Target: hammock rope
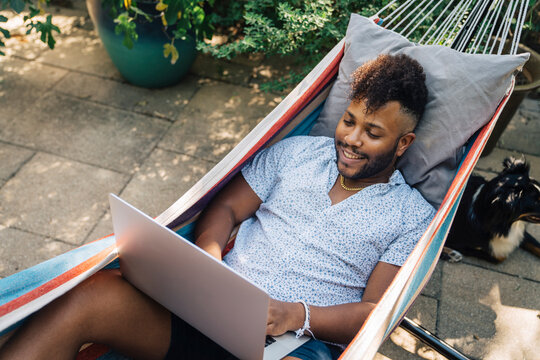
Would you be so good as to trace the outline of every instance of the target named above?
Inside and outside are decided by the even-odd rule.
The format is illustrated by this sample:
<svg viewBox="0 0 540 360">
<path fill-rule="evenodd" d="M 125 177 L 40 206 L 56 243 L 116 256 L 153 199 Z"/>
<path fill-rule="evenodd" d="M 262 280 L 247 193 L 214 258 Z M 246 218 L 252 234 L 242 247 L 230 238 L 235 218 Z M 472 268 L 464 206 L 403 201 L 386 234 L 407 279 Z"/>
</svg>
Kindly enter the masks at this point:
<svg viewBox="0 0 540 360">
<path fill-rule="evenodd" d="M 515 9 L 514 1 L 512 0 L 507 10 L 505 20 L 504 22 L 505 24 L 502 37 L 499 43 L 499 47 L 497 53 L 497 54 L 501 54 L 509 32 L 512 19 L 512 16 L 511 16 Z"/>
<path fill-rule="evenodd" d="M 437 36 L 434 41 L 428 41 L 427 44 L 433 44 L 446 45 L 446 41 L 443 43 L 441 43 L 443 37 L 446 36 L 446 39 L 451 38 L 458 26 L 460 21 L 465 14 L 469 4 L 473 1 L 469 0 L 465 3 L 459 3 L 457 7 L 453 10 L 449 17 L 444 21 L 442 26 L 434 32 L 433 38 L 437 33 Z M 452 30 L 449 33 L 448 30 L 453 24 Z"/>
<path fill-rule="evenodd" d="M 378 11 L 375 15 L 377 17 L 378 17 L 380 13 L 384 12 L 384 11 L 398 1 L 396 0 L 394 0 L 390 2 Z"/>
<path fill-rule="evenodd" d="M 480 20 L 482 15 L 484 15 L 484 11 L 486 7 L 490 0 L 484 0 L 484 1 L 476 3 L 475 7 L 474 7 L 470 16 L 466 19 L 464 26 L 460 30 L 457 37 L 454 40 L 450 46 L 455 49 L 459 51 L 464 51 L 467 45 L 469 40 L 473 35 Z M 462 32 L 465 36 L 460 36 Z M 454 47 L 454 42 L 456 44 Z"/>
<path fill-rule="evenodd" d="M 500 10 L 502 7 L 503 0 L 498 0 L 490 6 L 489 11 L 489 16 L 485 17 L 483 22 L 482 22 L 480 35 L 476 37 L 474 42 L 469 51 L 471 53 L 477 53 L 479 47 L 482 42 L 481 39 L 483 39 L 488 29 L 491 28 L 491 30 L 486 42 L 485 48 L 483 53 L 485 53 L 491 37 L 493 29 L 495 26 L 494 22 L 498 17 Z"/>
<path fill-rule="evenodd" d="M 434 10 L 439 7 L 439 5 L 445 0 L 439 0 L 439 1 L 434 7 L 430 7 L 431 3 L 427 5 L 428 9 L 429 7 L 430 9 L 424 16 L 421 20 L 415 23 L 416 22 L 414 22 L 416 18 L 411 21 L 411 24 L 415 24 L 413 28 L 404 36 L 408 38 L 416 29 L 417 29 L 419 25 L 421 25 Z M 409 23 L 403 30 L 398 33 L 402 34 L 410 25 Z M 422 12 L 425 10 L 423 8 Z"/>
<path fill-rule="evenodd" d="M 436 25 L 446 12 L 452 3 L 452 1 L 450 1 L 439 15 L 436 20 L 432 23 L 428 29 L 424 34 L 419 41 L 419 43 L 424 44 L 425 44 L 424 39 L 432 30 L 435 25 Z M 418 24 L 415 28 L 419 26 L 421 24 Z M 429 42 L 429 41 L 430 40 L 426 41 Z M 410 32 L 409 35 L 411 34 Z"/>
<path fill-rule="evenodd" d="M 400 6 L 392 13 L 385 18 L 386 22 L 387 21 L 385 26 L 387 29 L 389 25 L 397 18 L 408 8 L 414 3 L 414 0 L 408 0 Z M 392 19 L 389 22 L 388 19 Z"/>
<path fill-rule="evenodd" d="M 418 12 L 418 9 L 428 0 L 423 0 L 421 3 L 416 6 L 413 10 L 409 12 L 410 13 L 401 19 L 401 21 L 391 30 L 397 29 L 412 15 L 415 13 L 417 13 L 416 17 L 412 19 L 409 23 L 409 24 L 415 21 L 419 15 L 421 15 L 422 10 Z M 430 1 L 433 2 L 433 1 L 434 0 Z"/>
<path fill-rule="evenodd" d="M 510 53 L 515 54 L 517 51 L 519 42 L 521 35 L 521 34 L 525 20 L 527 8 L 526 4 L 526 0 L 522 0 L 521 4 L 519 17 L 516 26 L 515 35 L 512 43 L 512 47 Z"/>
<path fill-rule="evenodd" d="M 422 34 L 417 34 L 419 44 L 448 46 L 461 52 L 490 54 L 495 53 L 499 55 L 506 53 L 516 55 L 521 34 L 526 17 L 528 0 L 466 0 L 462 1 L 448 0 L 407 0 L 400 4 L 395 0 L 390 2 L 378 11 L 374 16 L 383 19 L 383 27 L 394 31 L 409 38 L 418 30 L 421 25 L 427 28 Z"/>
</svg>

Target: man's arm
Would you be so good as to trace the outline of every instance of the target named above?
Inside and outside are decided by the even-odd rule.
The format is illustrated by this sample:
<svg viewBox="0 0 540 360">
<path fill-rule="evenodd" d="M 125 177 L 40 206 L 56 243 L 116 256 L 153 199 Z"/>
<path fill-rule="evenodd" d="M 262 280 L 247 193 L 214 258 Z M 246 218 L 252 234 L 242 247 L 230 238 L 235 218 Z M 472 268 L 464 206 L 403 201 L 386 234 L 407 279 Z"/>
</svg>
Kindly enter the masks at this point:
<svg viewBox="0 0 540 360">
<path fill-rule="evenodd" d="M 253 215 L 257 210 L 262 202 L 243 177 L 240 172 L 229 182 L 209 204 L 202 213 L 197 223 L 195 230 L 196 244 L 213 256 L 220 260 L 222 259 L 221 254 L 227 243 L 231 233 L 235 226 Z"/>
<path fill-rule="evenodd" d="M 379 301 L 399 270 L 399 266 L 379 261 L 369 278 L 361 302 L 344 304 L 326 307 L 310 306 L 310 329 L 317 339 L 343 344 L 348 343 L 352 340 L 371 311 Z M 303 305 L 299 303 L 290 303 L 272 300 L 270 306 L 267 333 L 271 335 L 279 335 L 287 331 L 300 329 L 303 325 L 305 316 Z"/>
</svg>

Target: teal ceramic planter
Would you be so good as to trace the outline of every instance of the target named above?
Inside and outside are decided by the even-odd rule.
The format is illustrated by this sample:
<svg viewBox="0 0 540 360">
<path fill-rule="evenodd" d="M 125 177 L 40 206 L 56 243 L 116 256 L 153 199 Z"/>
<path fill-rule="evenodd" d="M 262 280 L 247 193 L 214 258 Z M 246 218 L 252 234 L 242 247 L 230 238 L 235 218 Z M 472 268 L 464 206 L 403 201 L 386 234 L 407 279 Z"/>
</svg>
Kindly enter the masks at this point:
<svg viewBox="0 0 540 360">
<path fill-rule="evenodd" d="M 100 0 L 86 0 L 87 7 L 91 18 L 105 48 L 116 67 L 126 80 L 135 85 L 148 88 L 158 88 L 176 84 L 187 74 L 196 57 L 196 41 L 190 37 L 184 41 L 176 40 L 174 44 L 178 51 L 180 57 L 175 64 L 171 64 L 170 58 L 163 57 L 163 45 L 171 41 L 163 31 L 161 21 L 158 17 L 152 22 L 145 22 L 137 23 L 138 40 L 134 44 L 133 48 L 129 49 L 123 45 L 123 35 L 115 34 L 115 23 L 109 15 L 108 10 L 102 8 Z M 155 7 L 155 3 L 149 5 Z"/>
</svg>

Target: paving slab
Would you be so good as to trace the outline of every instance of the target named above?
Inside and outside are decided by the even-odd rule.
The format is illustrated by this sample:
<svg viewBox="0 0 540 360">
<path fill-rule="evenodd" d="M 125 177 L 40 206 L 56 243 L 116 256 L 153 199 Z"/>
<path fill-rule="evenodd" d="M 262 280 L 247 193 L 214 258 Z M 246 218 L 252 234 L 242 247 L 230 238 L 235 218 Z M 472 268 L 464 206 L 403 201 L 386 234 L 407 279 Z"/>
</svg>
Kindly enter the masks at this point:
<svg viewBox="0 0 540 360">
<path fill-rule="evenodd" d="M 473 171 L 472 175 L 475 176 L 480 176 L 489 181 L 497 175 L 497 173 L 493 171 L 482 170 L 475 168 Z"/>
<path fill-rule="evenodd" d="M 444 358 L 433 350 L 419 341 L 403 329 L 397 328 L 383 344 L 379 349 L 379 353 L 373 359 L 378 360 L 391 359 L 398 360 L 413 360 L 422 359 L 443 360 Z M 437 300 L 424 296 L 420 295 L 406 316 L 430 331 L 435 333 L 437 314 Z"/>
<path fill-rule="evenodd" d="M 215 165 L 215 163 L 184 155 L 160 149 L 156 149 L 144 163 L 141 168 L 133 177 L 121 194 L 126 200 L 148 214 L 154 217 L 162 213 L 187 191 Z"/>
<path fill-rule="evenodd" d="M 20 114 L 18 119 L 7 124 L 0 132 L 0 139 L 31 148 L 63 156 L 67 158 L 127 173 L 133 172 L 148 155 L 171 124 L 170 122 L 109 107 L 87 102 L 60 94 L 50 93 L 42 98 L 31 108 Z"/>
<path fill-rule="evenodd" d="M 141 168 L 133 177 L 120 195 L 124 199 L 152 217 L 159 215 L 170 206 L 188 190 L 214 166 L 214 163 L 160 149 L 156 149 L 144 163 Z M 86 241 L 92 241 L 112 233 L 113 229 L 109 212 L 107 212 L 87 238 Z"/>
<path fill-rule="evenodd" d="M 170 130 L 159 145 L 160 148 L 170 150 L 215 162 L 220 160 L 224 156 L 254 128 L 258 122 L 264 118 L 277 104 L 279 99 L 272 95 L 259 92 L 255 89 L 218 82 L 211 82 L 202 86 L 186 107 Z"/>
<path fill-rule="evenodd" d="M 499 147 L 520 151 L 529 154 L 540 156 L 540 116 L 540 101 L 526 97 L 511 120 L 497 143 Z"/>
<path fill-rule="evenodd" d="M 100 239 L 114 233 L 113 229 L 111 216 L 109 210 L 106 210 L 105 212 L 83 242 L 84 243 L 88 243 Z"/>
<path fill-rule="evenodd" d="M 508 157 L 512 156 L 516 158 L 520 158 L 523 156 L 523 152 L 519 151 L 514 151 L 495 147 L 489 156 L 485 157 L 481 157 L 476 165 L 475 170 L 482 170 L 497 173 L 501 172 L 503 169 L 503 160 Z M 525 154 L 525 158 L 531 167 L 530 174 L 534 179 L 540 179 L 540 156 Z M 537 140 L 540 144 L 540 136 L 538 136 Z"/>
<path fill-rule="evenodd" d="M 179 85 L 161 89 L 146 89 L 131 85 L 127 83 L 74 72 L 71 72 L 56 85 L 54 89 L 57 92 L 83 99 L 120 108 L 126 110 L 166 119 L 174 121 L 182 110 L 187 104 L 199 86 L 199 79 L 192 76 L 185 77 Z"/>
<path fill-rule="evenodd" d="M 14 58 L 7 56 L 4 57 L 0 56 L 0 107 L 2 111 L 0 118 L 0 135 L 8 123 L 15 121 L 19 121 L 20 115 L 24 109 L 31 108 L 45 93 L 49 89 L 64 76 L 67 74 L 67 71 L 54 67 Z"/>
<path fill-rule="evenodd" d="M 499 264 L 494 264 L 484 260 L 472 257 L 465 256 L 463 260 L 464 263 L 475 265 L 482 268 L 520 277 L 526 279 L 540 282 L 540 259 L 536 256 L 522 249 L 518 248 L 512 253 L 509 256 L 505 261 Z M 535 234 L 537 239 L 540 239 L 539 234 Z M 535 226 L 538 232 L 540 226 Z"/>
<path fill-rule="evenodd" d="M 58 36 L 56 45 L 53 51 L 43 52 L 36 61 L 47 64 L 57 66 L 62 68 L 116 80 L 122 81 L 123 79 L 105 50 L 96 32 L 79 28 L 75 28 L 70 34 L 64 34 Z"/>
<path fill-rule="evenodd" d="M 27 149 L 23 148 L 2 143 L 0 143 L 0 180 L 6 180 L 13 176 L 18 169 L 35 153 Z"/>
<path fill-rule="evenodd" d="M 116 193 L 124 187 L 128 180 L 127 176 L 119 173 L 68 160 L 64 158 L 44 153 L 37 153 L 29 162 L 22 167 L 16 175 L 7 182 L 0 190 L 0 224 L 74 244 L 80 244 L 85 238 L 108 206 L 107 193 L 112 192 Z"/>
<path fill-rule="evenodd" d="M 0 225 L 0 277 L 6 277 L 12 274 L 37 264 L 73 249 L 75 245 L 70 245 L 60 241 L 16 229 L 5 227 Z"/>
<path fill-rule="evenodd" d="M 540 352 L 540 326 L 539 309 L 540 283 L 521 279 L 517 277 L 506 275 L 463 263 L 457 264 L 445 263 L 443 267 L 443 277 L 439 310 L 438 333 L 441 337 L 464 353 L 474 358 L 487 359 L 535 359 Z"/>
</svg>

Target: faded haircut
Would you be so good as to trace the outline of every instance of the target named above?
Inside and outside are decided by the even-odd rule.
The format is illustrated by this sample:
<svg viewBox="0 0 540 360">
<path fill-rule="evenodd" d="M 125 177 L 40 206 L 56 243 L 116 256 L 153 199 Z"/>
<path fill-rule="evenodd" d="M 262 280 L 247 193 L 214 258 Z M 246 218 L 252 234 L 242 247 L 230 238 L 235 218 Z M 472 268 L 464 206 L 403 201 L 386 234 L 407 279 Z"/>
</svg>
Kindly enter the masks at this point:
<svg viewBox="0 0 540 360">
<path fill-rule="evenodd" d="M 364 101 L 366 106 L 367 113 L 372 113 L 390 101 L 398 101 L 404 113 L 411 116 L 414 122 L 414 127 L 416 127 L 424 112 L 428 93 L 425 83 L 425 74 L 421 65 L 415 60 L 405 54 L 395 55 L 382 54 L 378 56 L 376 59 L 366 62 L 355 70 L 352 75 L 353 78 L 351 92 L 349 97 L 353 101 Z"/>
</svg>

